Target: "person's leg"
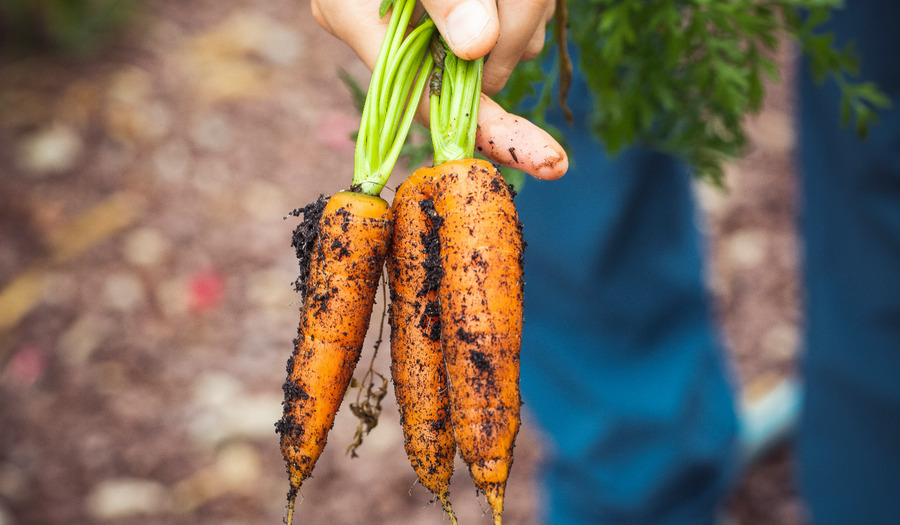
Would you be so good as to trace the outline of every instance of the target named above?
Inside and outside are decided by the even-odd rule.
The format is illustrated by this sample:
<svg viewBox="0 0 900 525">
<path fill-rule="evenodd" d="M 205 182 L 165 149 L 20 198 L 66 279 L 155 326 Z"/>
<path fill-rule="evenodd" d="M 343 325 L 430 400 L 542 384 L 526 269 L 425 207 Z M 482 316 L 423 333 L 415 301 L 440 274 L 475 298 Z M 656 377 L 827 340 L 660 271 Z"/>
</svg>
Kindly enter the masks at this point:
<svg viewBox="0 0 900 525">
<path fill-rule="evenodd" d="M 551 524 L 709 524 L 734 473 L 736 424 L 733 397 L 704 282 L 703 249 L 688 175 L 681 165 L 665 155 L 634 150 L 609 160 L 586 128 L 587 99 L 582 88 L 573 93 L 571 103 L 579 118 L 574 129 L 558 123 L 567 132 L 572 168 L 562 180 L 547 182 L 528 180 L 517 198 L 526 241 L 524 338 L 521 362 L 524 408 L 533 414 L 552 441 L 544 478 L 549 499 L 545 520 Z"/>
<path fill-rule="evenodd" d="M 900 58 L 896 57 L 900 46 L 900 3 L 895 0 L 853 0 L 830 21 L 828 30 L 836 33 L 840 46 L 852 38 L 861 57 L 862 77 L 878 82 L 893 99 L 893 108 L 873 127 L 867 140 L 858 140 L 853 130 L 840 125 L 838 91 L 832 83 L 820 88 L 811 81 L 805 66 L 800 72 L 800 100 L 803 234 L 807 316 L 806 345 L 802 368 L 805 396 L 798 438 L 800 484 L 816 525 L 863 523 L 871 525 L 900 523 Z"/>
</svg>

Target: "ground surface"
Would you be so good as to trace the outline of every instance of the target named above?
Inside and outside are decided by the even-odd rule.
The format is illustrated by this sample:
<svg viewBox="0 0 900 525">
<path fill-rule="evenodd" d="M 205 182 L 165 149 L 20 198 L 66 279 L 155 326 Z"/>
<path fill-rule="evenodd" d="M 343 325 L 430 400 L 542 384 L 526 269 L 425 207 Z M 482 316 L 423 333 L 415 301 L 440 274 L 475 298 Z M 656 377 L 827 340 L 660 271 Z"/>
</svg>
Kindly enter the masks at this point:
<svg viewBox="0 0 900 525">
<path fill-rule="evenodd" d="M 296 331 L 298 300 L 291 287 L 297 267 L 289 242 L 296 220 L 285 215 L 320 194 L 344 189 L 352 175 L 352 144 L 348 138 L 358 121 L 349 96 L 336 75 L 339 67 L 364 80 L 367 74 L 354 55 L 313 23 L 307 2 L 212 0 L 185 2 L 151 0 L 141 24 L 101 57 L 76 62 L 44 58 L 0 64 L 0 525 L 108 523 L 280 523 L 287 485 L 272 423 L 279 418 L 284 365 Z M 799 339 L 791 152 L 793 146 L 787 89 L 778 87 L 763 114 L 749 122 L 754 142 L 746 158 L 729 170 L 730 195 L 700 190 L 711 247 L 711 286 L 716 295 L 729 350 L 742 383 L 766 384 L 791 372 Z M 369 435 L 356 460 L 344 455 L 356 424 L 346 409 L 340 413 L 331 441 L 298 505 L 297 523 L 446 523 L 407 465 L 391 393 L 380 425 Z M 749 525 L 800 524 L 801 506 L 793 495 L 789 451 L 784 450 L 746 475 L 728 506 Z M 541 454 L 541 438 L 526 418 L 507 495 L 507 524 L 531 524 L 542 500 L 534 476 Z M 463 524 L 490 522 L 462 467 L 454 480 L 454 503 Z M 387 372 L 386 348 L 382 348 L 375 367 Z"/>
</svg>

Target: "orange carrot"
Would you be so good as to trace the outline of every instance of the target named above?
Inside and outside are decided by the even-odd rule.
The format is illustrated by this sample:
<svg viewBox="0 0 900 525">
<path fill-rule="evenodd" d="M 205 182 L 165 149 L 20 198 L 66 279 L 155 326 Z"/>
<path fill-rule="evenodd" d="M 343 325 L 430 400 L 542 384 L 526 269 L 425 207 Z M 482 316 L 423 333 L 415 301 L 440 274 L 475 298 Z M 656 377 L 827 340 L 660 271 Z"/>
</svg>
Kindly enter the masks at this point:
<svg viewBox="0 0 900 525">
<path fill-rule="evenodd" d="M 397 225 L 388 259 L 388 273 L 391 292 L 391 372 L 405 439 L 405 449 L 420 482 L 438 497 L 453 524 L 457 522 L 449 501 L 449 488 L 456 448 L 450 418 L 450 405 L 445 368 L 441 351 L 438 288 L 440 281 L 440 265 L 435 223 L 431 224 L 427 215 L 434 211 L 422 205 L 427 202 L 416 185 L 422 178 L 413 176 L 401 185 L 394 199 L 392 215 Z"/>
<path fill-rule="evenodd" d="M 512 462 L 514 441 L 520 425 L 519 352 L 521 341 L 523 288 L 522 267 L 523 240 L 511 192 L 496 168 L 486 161 L 462 159 L 419 170 L 402 186 L 395 198 L 394 209 L 409 208 L 407 192 L 433 202 L 434 210 L 430 225 L 437 226 L 441 272 L 438 296 L 440 307 L 441 344 L 452 405 L 451 416 L 456 443 L 476 485 L 485 493 L 496 523 L 500 523 L 506 482 Z M 422 227 L 405 225 L 409 220 L 423 222 L 423 215 L 396 213 L 394 242 L 398 243 L 398 232 Z M 388 263 L 400 265 L 420 262 L 407 255 L 404 260 Z M 399 320 L 395 319 L 391 330 L 402 330 Z M 407 322 L 415 323 L 418 317 L 407 317 Z M 406 191 L 407 183 L 416 191 Z M 431 385 L 432 395 L 437 386 Z"/>
<path fill-rule="evenodd" d="M 307 234 L 300 239 L 301 273 L 298 285 L 303 294 L 300 325 L 293 353 L 287 364 L 288 376 L 283 388 L 285 396 L 283 417 L 275 426 L 281 435 L 281 446 L 290 480 L 288 516 L 290 521 L 296 496 L 301 484 L 310 474 L 325 445 L 326 439 L 358 361 L 370 319 L 374 298 L 390 240 L 391 227 L 388 204 L 379 197 L 346 191 L 331 196 L 318 218 L 310 208 L 298 232 Z"/>
<path fill-rule="evenodd" d="M 321 453 L 356 366 L 369 324 L 374 300 L 391 237 L 390 208 L 379 196 L 389 177 L 408 134 L 433 61 L 428 49 L 435 26 L 433 21 L 426 17 L 413 24 L 414 0 L 384 0 L 379 7 L 379 18 L 391 13 L 363 106 L 354 159 L 353 180 L 349 191 L 337 193 L 322 206 L 309 206 L 304 209 L 304 220 L 295 233 L 295 243 L 301 263 L 301 276 L 296 286 L 303 294 L 300 324 L 292 355 L 287 364 L 287 379 L 284 384 L 283 417 L 275 424 L 289 477 L 287 523 L 292 521 L 297 493 L 304 480 L 309 477 Z M 363 433 L 376 426 L 381 394 L 370 389 L 366 393 L 376 400 L 371 407 L 366 403 L 349 406 L 365 422 L 349 452 L 354 453 Z"/>
</svg>

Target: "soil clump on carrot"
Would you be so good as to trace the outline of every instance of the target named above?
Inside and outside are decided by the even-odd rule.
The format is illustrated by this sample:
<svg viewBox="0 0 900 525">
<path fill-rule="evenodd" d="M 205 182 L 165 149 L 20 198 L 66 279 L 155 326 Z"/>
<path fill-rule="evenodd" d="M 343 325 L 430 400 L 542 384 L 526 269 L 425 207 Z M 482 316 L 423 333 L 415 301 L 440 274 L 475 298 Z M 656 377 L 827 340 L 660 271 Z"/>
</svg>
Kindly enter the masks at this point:
<svg viewBox="0 0 900 525">
<path fill-rule="evenodd" d="M 292 211 L 288 216 L 299 217 L 303 214 L 303 220 L 298 224 L 293 233 L 291 245 L 295 250 L 299 266 L 299 275 L 293 284 L 296 292 L 305 293 L 305 285 L 309 273 L 311 254 L 316 241 L 319 236 L 319 221 L 328 200 L 328 196 L 320 195 L 316 200 L 303 207 Z"/>
</svg>

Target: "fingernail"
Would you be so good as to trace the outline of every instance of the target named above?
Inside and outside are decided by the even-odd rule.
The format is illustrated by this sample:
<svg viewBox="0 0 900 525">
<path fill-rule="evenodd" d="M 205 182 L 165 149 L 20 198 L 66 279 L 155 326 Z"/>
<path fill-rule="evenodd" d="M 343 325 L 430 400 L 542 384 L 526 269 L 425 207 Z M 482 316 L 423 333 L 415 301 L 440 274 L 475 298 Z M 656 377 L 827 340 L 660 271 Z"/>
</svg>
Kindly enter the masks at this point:
<svg viewBox="0 0 900 525">
<path fill-rule="evenodd" d="M 460 4 L 449 13 L 445 20 L 446 35 L 444 35 L 450 46 L 459 52 L 464 52 L 469 44 L 483 32 L 488 23 L 488 14 L 484 5 L 480 1 L 472 0 Z"/>
</svg>

